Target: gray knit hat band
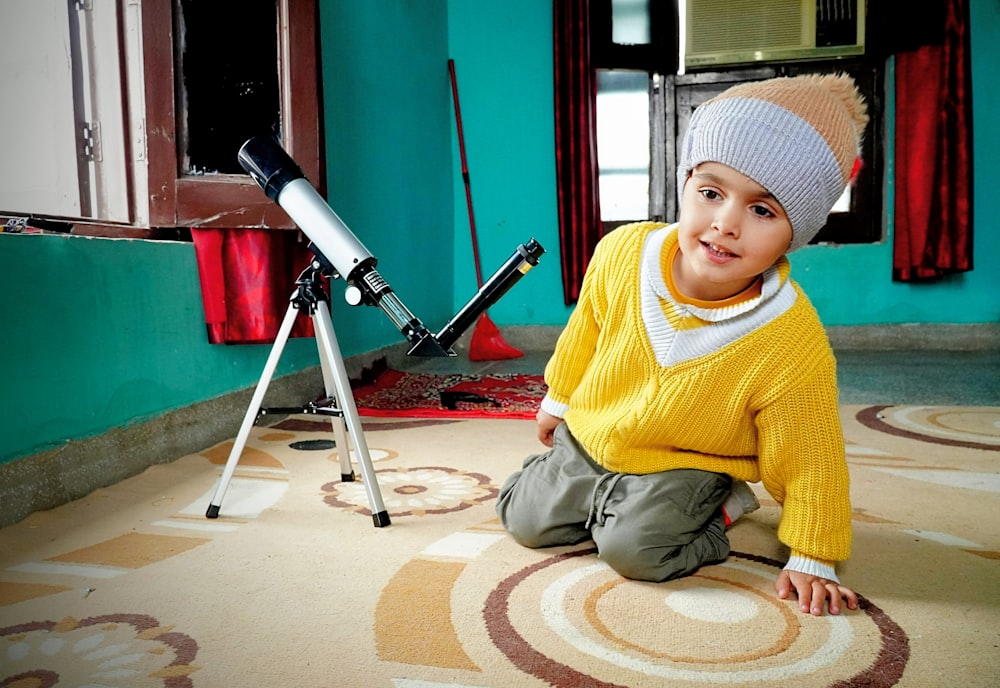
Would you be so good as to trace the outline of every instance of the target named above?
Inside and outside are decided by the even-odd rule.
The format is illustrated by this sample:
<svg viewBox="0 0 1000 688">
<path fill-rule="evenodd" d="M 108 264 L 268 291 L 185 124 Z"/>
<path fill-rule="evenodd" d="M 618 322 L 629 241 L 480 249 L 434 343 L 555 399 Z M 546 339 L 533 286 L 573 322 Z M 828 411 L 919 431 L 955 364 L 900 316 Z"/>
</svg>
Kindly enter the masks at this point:
<svg viewBox="0 0 1000 688">
<path fill-rule="evenodd" d="M 783 107 L 761 99 L 742 97 L 732 97 L 707 102 L 694 111 L 683 142 L 677 173 L 679 198 L 691 170 L 699 164 L 710 161 L 722 163 L 746 175 L 768 190 L 783 207 L 791 223 L 793 236 L 789 252 L 806 245 L 823 226 L 832 207 L 843 193 L 847 181 L 838 162 L 826 140 L 811 124 Z"/>
</svg>

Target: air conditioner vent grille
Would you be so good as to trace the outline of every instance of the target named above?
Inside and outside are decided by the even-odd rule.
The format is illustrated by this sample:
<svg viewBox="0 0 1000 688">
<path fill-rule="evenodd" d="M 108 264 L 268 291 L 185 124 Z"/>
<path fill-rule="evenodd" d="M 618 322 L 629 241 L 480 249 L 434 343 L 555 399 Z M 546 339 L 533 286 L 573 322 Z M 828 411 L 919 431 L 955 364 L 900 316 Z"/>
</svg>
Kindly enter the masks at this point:
<svg viewBox="0 0 1000 688">
<path fill-rule="evenodd" d="M 694 54 L 729 52 L 745 50 L 796 48 L 804 45 L 801 0 L 773 0 L 763 3 L 758 0 L 691 0 L 688 5 L 689 21 L 688 49 Z"/>
</svg>

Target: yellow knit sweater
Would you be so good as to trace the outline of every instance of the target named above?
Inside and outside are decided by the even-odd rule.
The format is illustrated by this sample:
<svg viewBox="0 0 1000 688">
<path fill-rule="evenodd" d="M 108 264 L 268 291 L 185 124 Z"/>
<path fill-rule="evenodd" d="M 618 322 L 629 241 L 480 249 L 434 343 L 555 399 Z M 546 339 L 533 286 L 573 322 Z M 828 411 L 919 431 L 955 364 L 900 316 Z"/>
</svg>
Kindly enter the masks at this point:
<svg viewBox="0 0 1000 688">
<path fill-rule="evenodd" d="M 640 474 L 688 467 L 723 473 L 752 482 L 760 481 L 783 509 L 777 537 L 797 555 L 829 564 L 849 558 L 851 539 L 848 475 L 838 412 L 835 361 L 817 314 L 797 285 L 788 278 L 790 267 L 784 257 L 764 274 L 760 296 L 715 308 L 683 302 L 672 293 L 666 274 L 677 245 L 675 228 L 652 222 L 619 227 L 600 242 L 586 274 L 578 303 L 544 372 L 549 391 L 542 408 L 562 418 L 590 455 L 609 471 Z"/>
</svg>

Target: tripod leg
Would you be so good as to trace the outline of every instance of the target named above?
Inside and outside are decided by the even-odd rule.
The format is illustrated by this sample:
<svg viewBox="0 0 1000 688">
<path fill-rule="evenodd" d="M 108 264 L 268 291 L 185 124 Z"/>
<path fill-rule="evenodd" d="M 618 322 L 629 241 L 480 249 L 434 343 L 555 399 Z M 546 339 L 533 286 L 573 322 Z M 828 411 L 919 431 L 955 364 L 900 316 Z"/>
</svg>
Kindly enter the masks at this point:
<svg viewBox="0 0 1000 688">
<path fill-rule="evenodd" d="M 353 482 L 356 477 L 352 465 L 350 451 L 350 443 L 343 418 L 333 417 L 332 422 L 341 470 L 341 479 L 345 482 Z M 336 397 L 330 393 L 330 396 Z"/>
<path fill-rule="evenodd" d="M 347 435 L 345 423 L 342 416 L 332 416 L 331 421 L 336 443 L 341 469 L 341 479 L 345 482 L 353 482 L 355 478 L 350 455 L 350 446 Z M 334 365 L 326 348 L 318 335 L 317 340 L 320 362 L 326 396 L 334 401 L 339 408 L 339 396 L 335 381 Z M 319 331 L 322 327 L 313 314 L 314 331 Z"/>
<path fill-rule="evenodd" d="M 317 340 L 327 358 L 336 390 L 335 397 L 357 451 L 359 463 L 375 526 L 382 527 L 390 524 L 389 516 L 383 502 L 372 463 L 346 370 L 332 325 L 329 308 L 326 302 L 320 301 L 316 306 L 314 317 L 315 331 Z M 349 448 L 345 447 L 343 451 L 338 451 L 342 461 L 344 456 L 349 454 Z"/>
<path fill-rule="evenodd" d="M 268 386 L 273 376 L 295 321 L 298 311 L 293 304 L 290 304 L 280 328 L 240 428 L 214 495 L 206 512 L 206 518 L 218 518 L 221 504 L 256 419 Z"/>
</svg>

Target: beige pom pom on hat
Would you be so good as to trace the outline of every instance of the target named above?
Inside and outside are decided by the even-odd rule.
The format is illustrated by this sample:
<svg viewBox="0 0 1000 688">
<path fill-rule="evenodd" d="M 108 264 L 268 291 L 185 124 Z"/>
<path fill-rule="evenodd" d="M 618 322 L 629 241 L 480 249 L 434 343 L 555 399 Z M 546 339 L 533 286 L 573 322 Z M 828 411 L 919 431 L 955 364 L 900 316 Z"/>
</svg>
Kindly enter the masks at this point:
<svg viewBox="0 0 1000 688">
<path fill-rule="evenodd" d="M 850 181 L 860 154 L 861 139 L 868 120 L 866 105 L 851 77 L 840 74 L 814 74 L 738 84 L 700 105 L 693 114 L 681 148 L 677 173 L 679 196 L 691 171 L 699 164 L 710 161 L 722 163 L 745 174 L 772 193 L 788 215 L 794 233 L 789 252 L 806 245 L 823 226 L 830 211 Z"/>
</svg>

